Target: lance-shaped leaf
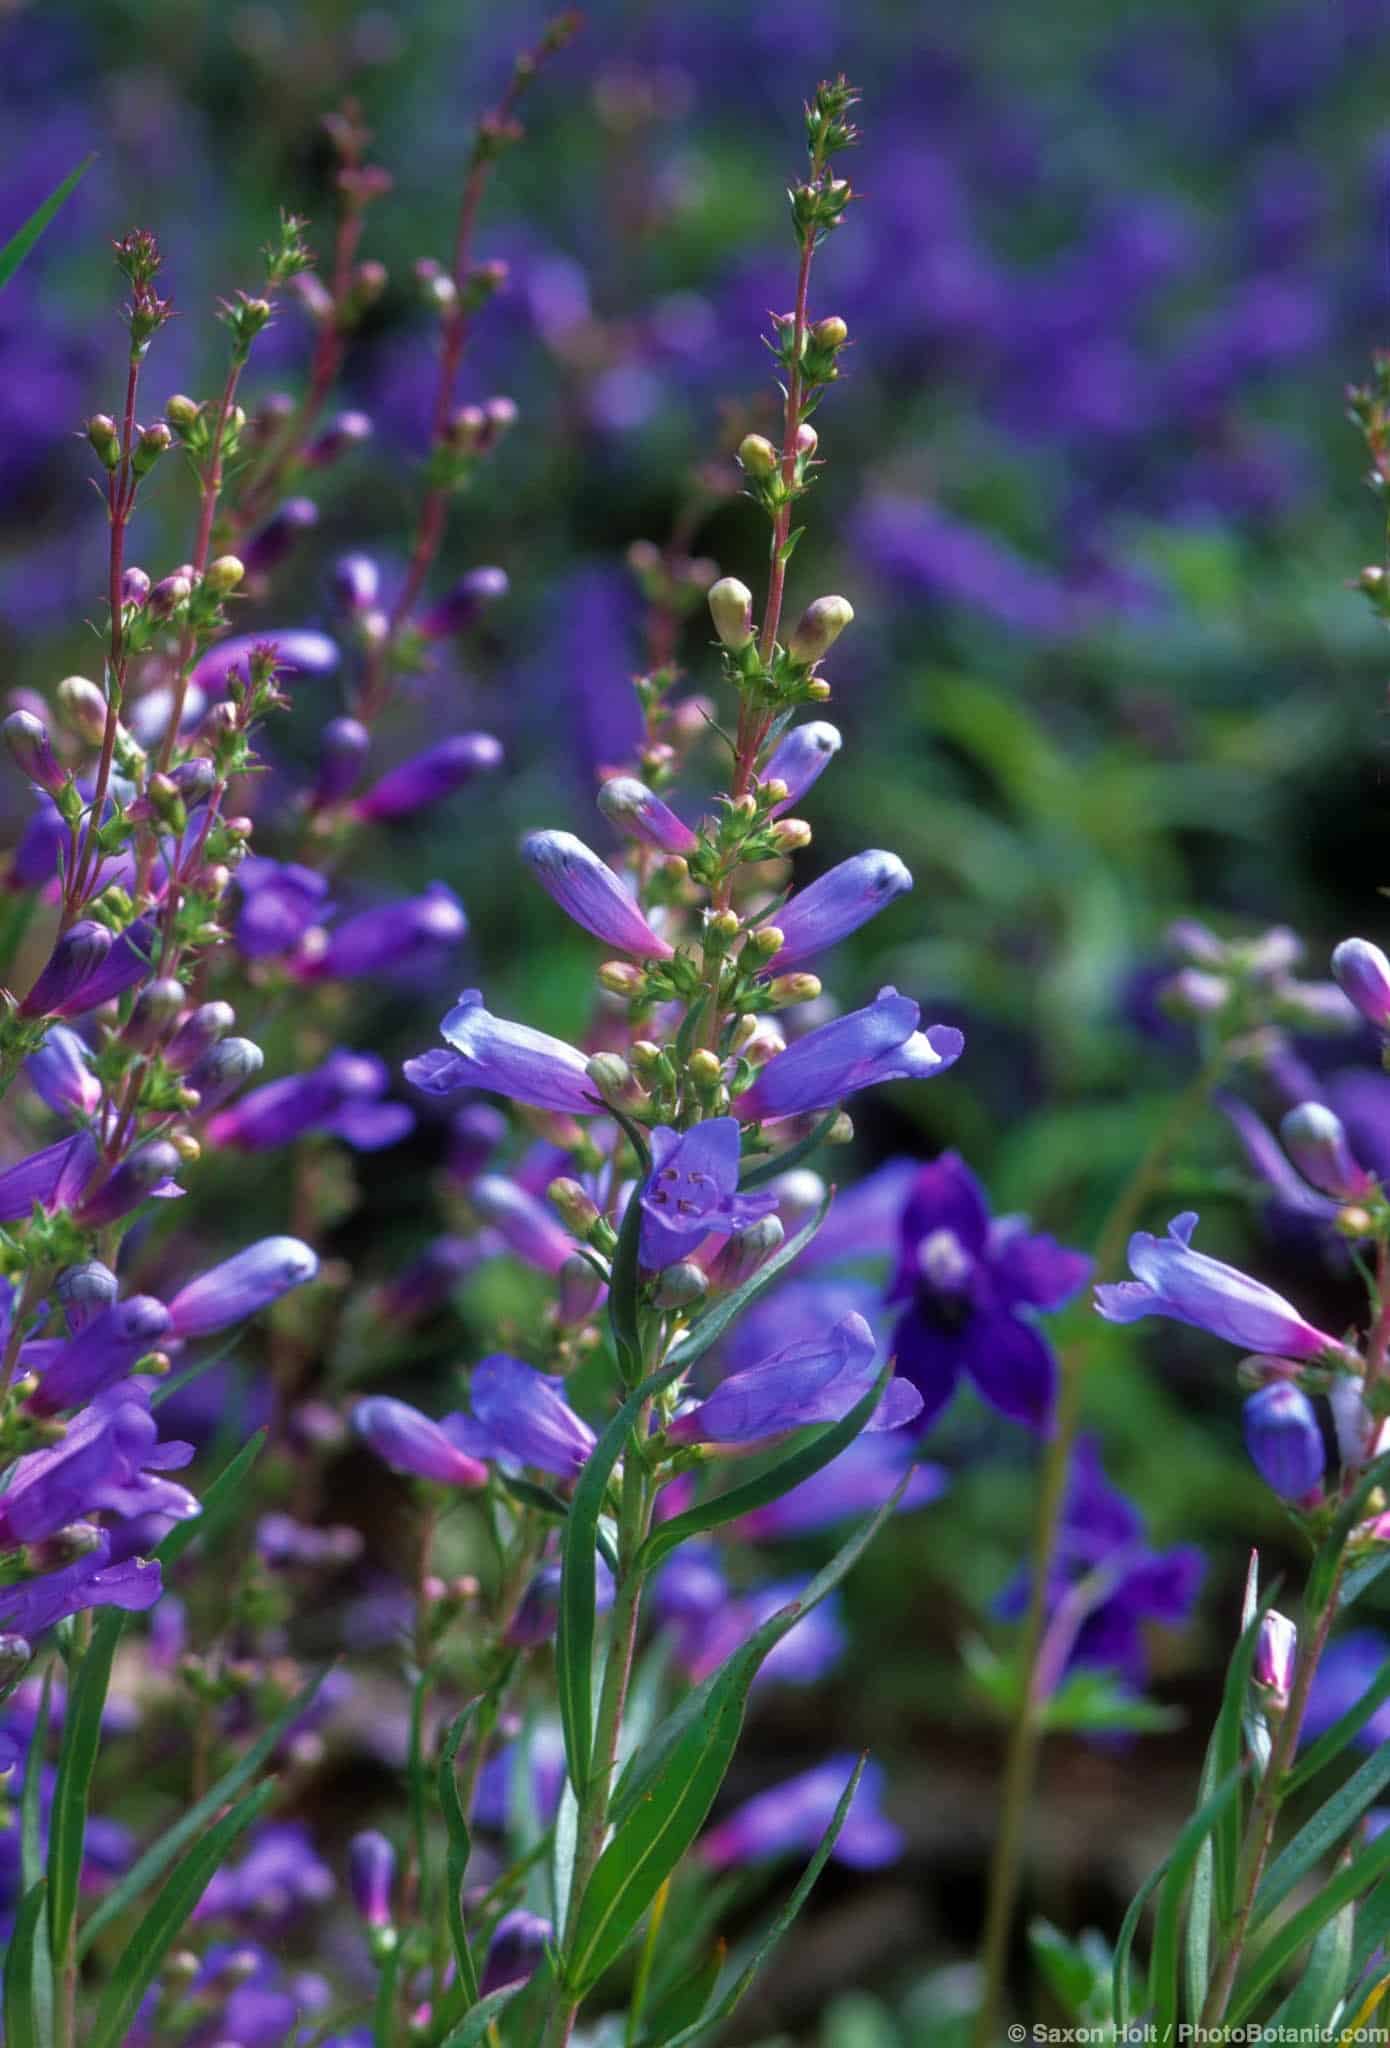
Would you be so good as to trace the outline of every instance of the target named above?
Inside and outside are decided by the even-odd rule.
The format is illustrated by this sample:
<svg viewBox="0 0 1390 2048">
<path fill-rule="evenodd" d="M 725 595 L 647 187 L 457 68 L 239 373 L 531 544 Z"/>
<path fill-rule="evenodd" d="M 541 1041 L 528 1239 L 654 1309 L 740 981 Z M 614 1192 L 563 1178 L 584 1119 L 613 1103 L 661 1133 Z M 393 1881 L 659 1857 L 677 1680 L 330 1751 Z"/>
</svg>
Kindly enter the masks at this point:
<svg viewBox="0 0 1390 2048">
<path fill-rule="evenodd" d="M 9 281 L 95 159 L 93 154 L 85 158 L 39 206 L 0 250 L 0 289 Z"/>
<path fill-rule="evenodd" d="M 740 1192 L 751 1191 L 797 1166 L 818 1149 L 841 1114 L 837 1105 L 825 1114 L 806 1136 L 791 1146 L 753 1164 L 740 1178 Z"/>
<path fill-rule="evenodd" d="M 1252 1928 L 1273 1913 L 1302 1879 L 1329 1853 L 1379 1797 L 1390 1779 L 1390 1743 L 1377 1749 L 1306 1822 L 1267 1871 L 1255 1895 Z"/>
<path fill-rule="evenodd" d="M 471 1830 L 459 1794 L 456 1771 L 458 1751 L 464 1735 L 476 1716 L 482 1700 L 475 1700 L 465 1707 L 450 1726 L 442 1746 L 438 1770 L 438 1795 L 448 1837 L 446 1857 L 446 1908 L 456 1967 L 470 2004 L 477 2002 L 479 1988 L 477 1975 L 462 1911 L 462 1888 L 472 1848 Z"/>
<path fill-rule="evenodd" d="M 1320 1771 L 1337 1758 L 1369 1722 L 1390 1695 L 1390 1659 L 1386 1660 L 1372 1685 L 1307 1751 L 1289 1777 L 1287 1791 L 1291 1794 L 1313 1779 Z"/>
<path fill-rule="evenodd" d="M 524 1987 L 514 1984 L 493 1992 L 474 2006 L 461 2023 L 441 2044 L 441 2048 L 474 2048 L 485 2039 L 493 2025 L 506 2007 Z"/>
<path fill-rule="evenodd" d="M 1240 1783 L 1239 1772 L 1224 1780 L 1185 1825 L 1175 1843 L 1159 1896 L 1150 1961 L 1149 1996 L 1151 2015 L 1159 2040 L 1174 2040 L 1178 2006 L 1179 1941 L 1184 1897 L 1204 1844 L 1224 1813 L 1235 1803 Z"/>
<path fill-rule="evenodd" d="M 1390 1831 L 1384 1833 L 1323 1887 L 1308 1905 L 1292 1915 L 1274 1931 L 1236 1987 L 1235 1995 L 1224 2021 L 1233 2030 L 1254 2013 L 1265 1993 L 1277 1983 L 1292 1960 L 1344 1906 L 1371 1889 L 1390 1869 Z"/>
<path fill-rule="evenodd" d="M 42 1939 L 47 1880 L 41 1878 L 24 1894 L 15 1918 L 4 1961 L 3 1996 L 4 2038 L 7 2048 L 46 2048 L 52 2039 L 52 1975 Z"/>
<path fill-rule="evenodd" d="M 51 1952 L 56 1970 L 64 1965 L 75 1915 L 85 1840 L 90 1787 L 100 1743 L 101 1722 L 115 1651 L 124 1617 L 120 1610 L 109 1610 L 100 1616 L 69 1688 L 49 1825 L 48 1884 L 48 1917 Z"/>
</svg>

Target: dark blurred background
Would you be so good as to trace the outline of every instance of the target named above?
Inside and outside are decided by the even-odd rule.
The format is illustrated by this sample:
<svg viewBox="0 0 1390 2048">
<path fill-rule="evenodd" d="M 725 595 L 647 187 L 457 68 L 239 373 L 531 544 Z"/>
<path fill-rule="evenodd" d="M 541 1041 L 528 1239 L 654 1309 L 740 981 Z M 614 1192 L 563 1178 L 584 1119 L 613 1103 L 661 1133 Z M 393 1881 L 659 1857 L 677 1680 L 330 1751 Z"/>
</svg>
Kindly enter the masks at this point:
<svg viewBox="0 0 1390 2048">
<path fill-rule="evenodd" d="M 563 1029 L 589 986 L 593 948 L 518 880 L 511 854 L 522 828 L 560 822 L 594 835 L 593 770 L 625 752 L 643 612 L 626 551 L 673 534 L 758 587 L 764 529 L 745 500 L 697 491 L 742 429 L 770 421 L 775 394 L 760 336 L 792 291 L 783 188 L 799 162 L 801 94 L 841 68 L 864 90 L 857 208 L 817 264 L 812 310 L 849 321 L 848 371 L 818 415 L 824 465 L 792 571 L 792 603 L 843 590 L 859 618 L 831 664 L 845 751 L 810 803 L 817 866 L 874 843 L 907 859 L 917 892 L 844 951 L 832 984 L 846 1002 L 892 980 L 969 1033 L 969 1056 L 941 1088 L 889 1091 L 859 1117 L 858 1163 L 959 1146 L 994 1196 L 1083 1247 L 1193 1054 L 1151 1001 L 1168 921 L 1196 911 L 1230 934 L 1291 923 L 1315 974 L 1346 931 L 1384 937 L 1384 669 L 1381 632 L 1349 584 L 1383 544 L 1342 393 L 1390 331 L 1390 4 L 978 0 L 971 9 L 824 0 L 676 8 L 601 1 L 525 106 L 530 138 L 501 167 L 478 247 L 510 264 L 510 285 L 477 324 L 462 395 L 514 397 L 522 419 L 458 510 L 445 569 L 501 564 L 511 591 L 469 643 L 441 658 L 401 730 L 480 725 L 503 735 L 509 772 L 393 841 L 383 889 L 448 880 L 470 911 L 469 958 L 441 989 L 354 993 L 351 1041 L 396 1057 L 431 1040 L 438 998 L 478 978 L 495 1008 Z M 544 13 L 464 5 L 0 3 L 1 230 L 8 232 L 88 150 L 99 160 L 0 306 L 0 676 L 39 691 L 92 664 L 105 535 L 80 422 L 114 406 L 122 358 L 109 239 L 134 224 L 159 233 L 180 318 L 156 342 L 146 391 L 209 393 L 220 359 L 215 300 L 247 284 L 281 206 L 307 214 L 323 247 L 333 211 L 323 113 L 357 98 L 395 187 L 370 213 L 363 249 L 390 277 L 348 354 L 341 401 L 371 415 L 374 438 L 310 483 L 321 517 L 245 626 L 333 625 L 327 572 L 348 546 L 400 563 L 432 391 L 434 333 L 411 274 L 418 256 L 446 256 L 471 123 Z M 749 2020 L 844 2048 L 935 2039 L 977 1924 L 999 1745 L 961 1671 L 960 1650 L 1021 1555 L 1031 1490 L 1031 1446 L 962 1404 L 933 1445 L 957 1476 L 944 1502 L 896 1525 L 849 1590 L 856 1650 L 825 1688 L 770 1700 L 752 1732 L 746 1780 L 863 1740 L 885 1757 L 910 1855 L 886 1877 L 828 1880 L 815 1944 L 791 1950 Z M 1058 1743 L 1039 1804 L 1034 1902 L 1060 1923 L 1108 1925 L 1186 1800 L 1251 1541 L 1284 1558 L 1283 1520 L 1244 1468 L 1232 1374 L 1211 1345 L 1166 1326 L 1164 1339 L 1113 1345 L 1089 1397 L 1112 1473 L 1144 1507 L 1156 1540 L 1200 1540 L 1213 1556 L 1198 1622 L 1156 1646 L 1158 1694 L 1189 1713 L 1184 1730 L 1119 1749 Z M 1345 1267 L 1323 1241 L 1276 1235 L 1226 1124 L 1213 1117 L 1191 1140 L 1170 1208 L 1203 1189 L 1204 1242 L 1258 1267 L 1315 1314 L 1347 1309 Z M 428 1233 L 436 1130 L 355 1168 L 364 1205 L 341 1244 L 379 1275 Z M 158 576 L 187 554 L 191 492 L 173 472 L 149 493 L 132 554 Z M 300 388 L 312 334 L 289 310 L 254 359 L 250 396 Z M 301 769 L 336 698 L 332 683 L 305 684 L 281 745 Z M 680 646 L 694 684 L 714 684 L 701 614 Z M 276 1187 L 245 1172 L 226 1194 L 274 1206 Z"/>
</svg>

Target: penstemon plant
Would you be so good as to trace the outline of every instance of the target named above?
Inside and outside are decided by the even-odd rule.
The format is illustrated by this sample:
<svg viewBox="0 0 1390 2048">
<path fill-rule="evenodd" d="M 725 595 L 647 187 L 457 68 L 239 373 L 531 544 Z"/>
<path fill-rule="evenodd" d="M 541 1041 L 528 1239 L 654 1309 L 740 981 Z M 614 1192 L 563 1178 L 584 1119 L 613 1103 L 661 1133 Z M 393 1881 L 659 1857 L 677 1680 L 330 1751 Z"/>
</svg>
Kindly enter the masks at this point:
<svg viewBox="0 0 1390 2048">
<path fill-rule="evenodd" d="M 458 403 L 469 326 L 505 279 L 473 246 L 493 169 L 521 136 L 516 104 L 577 24 L 564 17 L 524 56 L 472 142 L 452 261 L 416 266 L 439 329 L 437 389 L 414 529 L 395 588 L 366 555 L 344 557 L 334 579 L 348 659 L 344 711 L 323 723 L 313 785 L 261 805 L 278 719 L 339 670 L 338 644 L 317 631 L 233 632 L 238 601 L 272 595 L 316 509 L 305 491 L 367 435 L 361 413 L 325 417 L 357 323 L 387 282 L 361 242 L 385 178 L 351 109 L 331 121 L 340 211 L 326 279 L 297 218 L 285 217 L 254 286 L 223 306 L 230 347 L 213 397 L 174 396 L 148 421 L 147 381 L 170 310 L 156 238 L 134 231 L 115 250 L 128 289 L 124 394 L 86 426 L 106 505 L 110 549 L 99 670 L 10 712 L 3 736 L 37 803 L 10 864 L 0 937 L 9 992 L 0 1037 L 13 1161 L 0 1172 L 3 1353 L 0 1632 L 13 1865 L 2 2009 L 9 2044 L 566 2045 L 582 2018 L 636 2048 L 695 2041 L 727 2019 L 830 1856 L 870 1867 L 898 1850 L 865 1757 L 833 1758 L 712 1821 L 755 1686 L 815 1674 L 838 1645 L 834 1592 L 888 1514 L 931 1498 L 941 1479 L 900 1432 L 922 1414 L 930 1370 L 898 1376 L 857 1310 L 798 1317 L 784 1294 L 754 1338 L 754 1307 L 812 1248 L 831 1198 L 803 1162 L 849 1132 L 841 1103 L 864 1087 L 945 1074 L 964 1042 L 891 987 L 843 1014 L 827 1010 L 813 964 L 912 885 L 894 853 L 866 851 L 796 889 L 787 865 L 812 832 L 794 811 L 839 750 L 822 666 L 853 614 L 843 597 L 820 596 L 782 625 L 800 509 L 821 460 L 813 413 L 838 376 L 847 326 L 811 309 L 813 255 L 855 197 L 838 161 L 856 140 L 849 85 L 823 83 L 805 108 L 809 164 L 789 195 L 797 263 L 793 303 L 770 335 L 783 397 L 780 439 L 746 434 L 737 461 L 771 534 L 762 598 L 672 544 L 634 559 L 652 608 L 638 757 L 607 772 L 597 803 L 620 846 L 611 863 L 566 831 L 533 831 L 521 850 L 533 878 L 603 950 L 594 1009 L 564 1040 L 493 1014 L 470 989 L 403 1074 L 418 1103 L 468 1092 L 450 1124 L 446 1227 L 418 1261 L 353 1292 L 322 1242 L 355 1202 L 338 1146 L 371 1155 L 414 1126 L 383 1062 L 338 1042 L 350 985 L 445 962 L 467 923 L 446 885 L 341 915 L 333 899 L 379 835 L 501 766 L 487 732 L 450 734 L 382 769 L 437 644 L 464 633 L 507 583 L 490 567 L 430 595 L 451 505 L 517 418 L 510 400 Z M 408 1600 L 362 1598 L 345 1646 L 386 1644 L 401 1796 L 395 1818 L 354 1832 L 339 1862 L 360 1924 L 341 1969 L 295 1969 L 278 1935 L 335 1877 L 295 1809 L 321 1767 L 346 1680 L 295 1646 L 326 1650 L 319 1592 L 362 1546 L 326 1513 L 346 1432 L 410 1486 L 417 1534 Z M 525 1310 L 463 1374 L 466 1406 L 439 1419 L 359 1381 L 386 1371 L 462 1280 L 504 1252 L 530 1270 Z M 209 1261 L 186 1221 L 210 1165 L 284 1149 L 293 1230 Z M 194 491 L 188 559 L 155 576 L 132 559 L 146 491 L 179 450 Z M 734 1872 L 783 1852 L 806 1859 L 800 1882 L 760 1935 L 730 1956 L 716 1935 Z M 292 293 L 318 325 L 303 396 L 252 401 L 256 342 Z M 674 627 L 704 593 L 729 710 L 681 693 Z M 167 1822 L 135 1839 L 93 1810 L 134 1741 Z M 814 1577 L 770 1576 L 759 1547 L 870 1511 Z M 728 778 L 691 824 L 666 798 L 708 737 L 724 752 Z M 232 1333 L 263 1316 L 264 1371 L 229 1367 Z M 133 1613 L 150 1617 L 134 1666 L 122 1636 Z M 207 1453 L 197 1493 L 167 1475 Z"/>
</svg>

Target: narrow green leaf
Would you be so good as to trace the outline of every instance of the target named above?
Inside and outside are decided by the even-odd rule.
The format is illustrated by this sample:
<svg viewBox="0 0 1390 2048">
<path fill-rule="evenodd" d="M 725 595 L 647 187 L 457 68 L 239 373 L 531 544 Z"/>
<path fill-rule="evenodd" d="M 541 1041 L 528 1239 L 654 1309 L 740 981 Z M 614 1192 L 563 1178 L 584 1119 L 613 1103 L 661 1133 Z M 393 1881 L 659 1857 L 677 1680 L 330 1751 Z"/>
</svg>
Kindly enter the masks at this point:
<svg viewBox="0 0 1390 2048">
<path fill-rule="evenodd" d="M 175 1868 L 117 1960 L 85 2048 L 122 2048 L 141 2002 L 207 1886 L 236 1839 L 265 1811 L 278 1790 L 274 1779 L 258 1787 L 210 1828 L 182 1863 Z"/>
<path fill-rule="evenodd" d="M 1328 2027 L 1346 1989 L 1355 1931 L 1356 1903 L 1350 1900 L 1325 1926 L 1314 1941 L 1294 1991 L 1274 2015 L 1267 2029 L 1268 2038 L 1297 2041 L 1318 2038 L 1316 2030 Z"/>
<path fill-rule="evenodd" d="M 665 2048 L 678 2033 L 700 2021 L 713 1996 L 726 1962 L 726 1943 L 719 1941 L 711 1953 L 678 1979 L 657 2003 L 645 2023 L 639 2038 L 640 2048 Z"/>
<path fill-rule="evenodd" d="M 308 1710 L 328 1674 L 326 1670 L 304 1687 L 237 1762 L 229 1768 L 210 1790 L 161 1835 L 141 1856 L 121 1880 L 100 1902 L 84 1924 L 77 1948 L 82 1957 L 104 1929 L 128 1910 L 149 1886 L 158 1880 L 184 1849 L 232 1801 L 266 1764 L 292 1725 Z"/>
<path fill-rule="evenodd" d="M 711 1348 L 751 1302 L 805 1249 L 820 1228 L 833 1198 L 833 1189 L 826 1194 L 815 1215 L 802 1229 L 789 1239 L 744 1283 L 709 1309 L 695 1324 L 683 1342 L 672 1352 L 670 1362 L 686 1371 Z"/>
<path fill-rule="evenodd" d="M 1382 1548 L 1379 1553 L 1346 1574 L 1339 1589 L 1337 1604 L 1339 1610 L 1350 1607 L 1377 1581 L 1390 1569 L 1390 1549 Z"/>
<path fill-rule="evenodd" d="M 1290 1841 L 1266 1873 L 1258 1889 L 1254 1903 L 1252 1926 L 1257 1926 L 1275 1910 L 1310 1870 L 1341 1840 L 1360 1817 L 1374 1803 L 1390 1779 L 1390 1743 L 1378 1748 L 1324 1803 Z"/>
<path fill-rule="evenodd" d="M 1357 1982 L 1369 1968 L 1373 1958 L 1390 1937 L 1390 1878 L 1375 1887 L 1359 1904 L 1353 1949 L 1348 1974 L 1350 1982 Z"/>
<path fill-rule="evenodd" d="M 815 1439 L 755 1479 L 731 1489 L 659 1525 L 647 1541 L 639 1557 L 639 1567 L 651 1570 L 682 1543 L 776 1500 L 828 1465 L 857 1438 L 876 1410 L 894 1370 L 891 1361 L 885 1365 L 870 1389 L 840 1422 L 821 1431 Z"/>
<path fill-rule="evenodd" d="M 1130 1969 L 1130 1956 L 1143 1912 L 1151 1897 L 1166 1877 L 1170 1862 L 1166 1858 L 1142 1883 L 1127 1909 L 1117 1940 L 1112 1967 L 1112 1996 L 1114 2020 L 1118 2028 L 1127 2025 L 1132 2016 Z"/>
<path fill-rule="evenodd" d="M 1276 1983 L 1290 1962 L 1344 1906 L 1366 1892 L 1390 1869 L 1390 1830 L 1373 1842 L 1344 1869 L 1338 1872 L 1306 1907 L 1293 1914 L 1274 1931 L 1237 1986 L 1234 1999 L 1224 2023 L 1232 2029 L 1249 2017 L 1267 1990 Z"/>
<path fill-rule="evenodd" d="M 19 1809 L 21 1891 L 27 1894 L 43 1873 L 41 1814 L 41 1793 L 47 1750 L 51 1710 L 51 1694 L 54 1665 L 51 1660 L 45 1670 L 34 1728 L 28 1746 Z"/>
<path fill-rule="evenodd" d="M 443 1742 L 438 1770 L 438 1797 L 448 1836 L 446 1860 L 446 1906 L 450 1935 L 459 1977 L 471 2004 L 478 1999 L 478 1979 L 462 1911 L 462 1888 L 472 1848 L 471 1830 L 459 1796 L 456 1771 L 458 1751 L 463 1737 L 482 1705 L 481 1699 L 468 1704 L 452 1723 Z"/>
<path fill-rule="evenodd" d="M 862 1755 L 842 1795 L 826 1833 L 798 1883 L 758 1943 L 752 1955 L 726 1993 L 697 2020 L 666 2040 L 663 2048 L 686 2048 L 709 2028 L 724 2021 L 733 2013 L 766 1961 L 800 1911 L 830 1857 L 847 1818 L 867 1759 Z"/>
<path fill-rule="evenodd" d="M 662 1722 L 620 1776 L 610 1808 L 610 1820 L 616 1831 L 650 1795 L 656 1779 L 665 1773 L 668 1761 L 693 1724 L 709 1718 L 714 1692 L 729 1683 L 748 1683 L 774 1646 L 842 1581 L 894 1512 L 910 1477 L 907 1473 L 886 1502 L 854 1530 L 827 1565 L 811 1581 L 799 1598 L 773 1614 L 724 1664 L 690 1692 Z"/>
<path fill-rule="evenodd" d="M 47 1879 L 40 1878 L 22 1897 L 4 1959 L 3 1998 L 5 2048 L 44 2048 L 39 2019 L 43 2001 L 36 1988 L 40 1973 L 47 1973 L 51 1992 L 50 1958 L 40 1951 L 40 1939 L 47 1888 Z"/>
<path fill-rule="evenodd" d="M 639 1251 L 642 1216 L 639 1184 L 630 1195 L 621 1223 L 611 1265 L 607 1309 L 621 1376 L 625 1385 L 632 1385 L 641 1373 L 642 1343 L 639 1313 Z"/>
<path fill-rule="evenodd" d="M 1262 1623 L 1278 1596 L 1280 1583 L 1276 1578 L 1257 1603 L 1247 1603 L 1247 1619 L 1227 1665 L 1221 1706 L 1212 1732 L 1203 1781 L 1205 1796 L 1239 1769 L 1243 1751 L 1243 1725 L 1249 1701 L 1254 1658 Z M 1223 1810 L 1211 1835 L 1213 1897 L 1217 1919 L 1224 1924 L 1234 1911 L 1242 1827 L 1242 1802 L 1239 1796 L 1233 1805 Z"/>
<path fill-rule="evenodd" d="M 262 1428 L 249 1439 L 201 1494 L 202 1510 L 200 1515 L 174 1526 L 159 1545 L 155 1555 L 164 1567 L 176 1563 L 195 1542 L 209 1540 L 218 1535 L 246 1503 L 245 1481 L 265 1444 L 268 1432 Z"/>
<path fill-rule="evenodd" d="M 580 1476 L 563 1531 L 562 1579 L 555 1652 L 557 1693 L 569 1773 L 577 1795 L 581 1795 L 590 1770 L 593 1741 L 593 1668 L 596 1613 L 596 1550 L 599 1524 L 609 1480 L 646 1401 L 677 1378 L 684 1367 L 674 1360 L 636 1389 L 613 1417 L 589 1457 Z"/>
<path fill-rule="evenodd" d="M 475 2048 L 508 2004 L 525 1987 L 515 1984 L 491 1993 L 474 2006 L 460 2025 L 440 2044 L 440 2048 Z"/>
<path fill-rule="evenodd" d="M 1386 1660 L 1369 1690 L 1315 1742 L 1309 1748 L 1288 1778 L 1288 1792 L 1292 1793 L 1310 1781 L 1351 1743 L 1390 1695 L 1390 1659 Z"/>
<path fill-rule="evenodd" d="M 1173 1849 L 1158 1900 L 1149 1974 L 1150 2015 L 1160 2040 L 1174 2039 L 1179 1999 L 1179 1944 L 1183 1901 L 1202 1847 L 1223 1813 L 1235 1802 L 1241 1778 L 1237 1773 L 1221 1783 L 1181 1830 Z"/>
<path fill-rule="evenodd" d="M 805 1137 L 786 1149 L 756 1163 L 740 1178 L 740 1193 L 753 1190 L 797 1166 L 819 1148 L 841 1113 L 838 1106 L 826 1114 Z"/>
<path fill-rule="evenodd" d="M 74 1677 L 70 1676 L 65 1705 L 64 1724 L 49 1822 L 48 1882 L 48 1915 L 51 1952 L 56 1968 L 62 1967 L 76 1911 L 91 1783 L 100 1743 L 100 1724 L 124 1614 L 116 1608 L 101 1612 Z"/>
<path fill-rule="evenodd" d="M 401 1962 L 401 1950 L 397 1943 L 378 1962 L 377 1990 L 374 2005 L 372 2027 L 373 2048 L 392 2048 L 397 2012 L 397 1993 Z"/>
<path fill-rule="evenodd" d="M 89 154 L 44 201 L 0 250 L 0 288 L 7 284 L 95 159 L 94 154 Z"/>
<path fill-rule="evenodd" d="M 1097 1959 L 1044 1918 L 1038 1917 L 1030 1923 L 1027 1932 L 1030 1951 L 1040 1973 L 1069 2019 L 1081 2020 L 1100 1986 L 1100 1966 Z"/>
</svg>

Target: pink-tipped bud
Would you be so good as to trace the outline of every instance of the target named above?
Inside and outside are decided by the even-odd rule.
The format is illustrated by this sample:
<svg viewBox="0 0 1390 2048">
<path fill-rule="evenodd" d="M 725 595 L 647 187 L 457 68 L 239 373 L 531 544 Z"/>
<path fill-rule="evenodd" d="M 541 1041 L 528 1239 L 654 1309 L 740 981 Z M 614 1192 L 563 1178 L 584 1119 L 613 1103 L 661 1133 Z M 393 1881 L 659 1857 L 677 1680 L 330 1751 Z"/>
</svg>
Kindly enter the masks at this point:
<svg viewBox="0 0 1390 2048">
<path fill-rule="evenodd" d="M 1254 1682 L 1266 1696 L 1266 1704 L 1280 1708 L 1287 1705 L 1292 1688 L 1296 1665 L 1298 1641 L 1297 1629 L 1291 1620 L 1276 1610 L 1271 1610 L 1263 1617 L 1257 1639 L 1253 1671 Z"/>
<path fill-rule="evenodd" d="M 816 599 L 803 614 L 792 634 L 788 650 L 794 660 L 810 664 L 822 659 L 854 618 L 853 608 L 843 596 L 833 595 Z"/>
<path fill-rule="evenodd" d="M 708 592 L 707 601 L 715 629 L 722 644 L 732 652 L 739 652 L 749 644 L 753 637 L 752 614 L 752 593 L 737 578 L 723 577 L 713 584 Z"/>
<path fill-rule="evenodd" d="M 779 467 L 780 458 L 774 445 L 766 436 L 752 433 L 745 436 L 740 443 L 737 452 L 738 461 L 746 474 L 761 480 L 769 478 L 775 474 Z"/>
</svg>

